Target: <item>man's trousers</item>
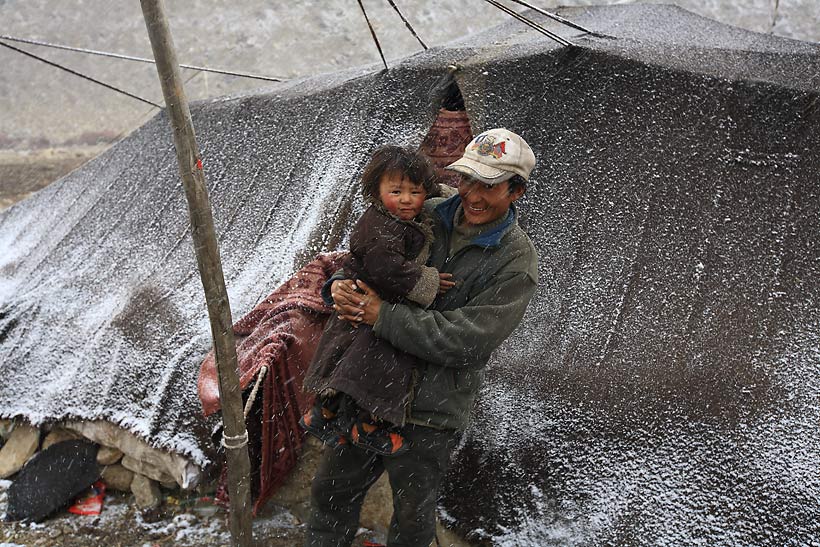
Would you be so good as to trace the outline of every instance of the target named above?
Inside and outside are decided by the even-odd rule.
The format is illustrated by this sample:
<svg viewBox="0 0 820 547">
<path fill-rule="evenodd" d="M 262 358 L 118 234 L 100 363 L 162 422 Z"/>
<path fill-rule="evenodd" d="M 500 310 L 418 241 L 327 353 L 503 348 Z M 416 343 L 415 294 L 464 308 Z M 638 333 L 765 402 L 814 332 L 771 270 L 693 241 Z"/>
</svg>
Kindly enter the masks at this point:
<svg viewBox="0 0 820 547">
<path fill-rule="evenodd" d="M 326 447 L 312 484 L 311 495 L 311 511 L 305 543 L 306 547 L 346 547 L 350 545 L 359 527 L 359 516 L 364 496 L 372 485 L 386 470 L 392 491 L 394 511 L 388 534 L 388 547 L 428 547 L 435 536 L 435 518 L 438 488 L 448 466 L 450 454 L 458 438 L 456 430 L 441 430 L 415 425 L 408 425 L 403 430 L 404 437 L 411 442 L 410 450 L 398 456 L 383 457 L 349 444 L 334 448 Z"/>
</svg>

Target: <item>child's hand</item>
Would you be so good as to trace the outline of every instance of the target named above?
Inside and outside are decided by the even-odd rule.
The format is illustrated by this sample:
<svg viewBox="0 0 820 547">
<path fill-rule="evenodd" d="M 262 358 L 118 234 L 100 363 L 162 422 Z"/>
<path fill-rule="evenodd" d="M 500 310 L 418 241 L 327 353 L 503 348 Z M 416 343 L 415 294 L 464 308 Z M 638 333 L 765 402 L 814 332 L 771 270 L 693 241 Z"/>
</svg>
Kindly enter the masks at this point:
<svg viewBox="0 0 820 547">
<path fill-rule="evenodd" d="M 375 291 L 360 280 L 335 280 L 331 286 L 331 292 L 334 303 L 333 307 L 340 319 L 347 321 L 354 326 L 361 324 L 374 325 L 379 315 L 382 300 Z"/>
<path fill-rule="evenodd" d="M 451 273 L 441 273 L 440 271 L 439 276 L 440 280 L 439 287 L 439 295 L 444 293 L 455 285 L 455 282 L 451 280 L 453 276 Z"/>
</svg>

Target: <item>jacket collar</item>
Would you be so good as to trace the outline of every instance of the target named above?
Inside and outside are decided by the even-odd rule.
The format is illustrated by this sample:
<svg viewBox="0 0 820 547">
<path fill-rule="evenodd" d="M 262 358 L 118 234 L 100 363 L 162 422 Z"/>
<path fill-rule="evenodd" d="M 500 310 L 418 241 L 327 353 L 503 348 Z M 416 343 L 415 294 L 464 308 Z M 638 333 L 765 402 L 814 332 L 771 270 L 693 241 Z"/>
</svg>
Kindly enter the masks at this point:
<svg viewBox="0 0 820 547">
<path fill-rule="evenodd" d="M 517 218 L 517 212 L 513 203 L 511 205 L 507 217 L 496 227 L 473 238 L 470 244 L 488 248 L 499 246 L 503 237 L 515 223 Z M 434 210 L 441 219 L 448 233 L 452 233 L 454 226 L 454 220 L 456 212 L 461 203 L 461 199 L 459 195 L 455 195 L 437 205 Z"/>
</svg>

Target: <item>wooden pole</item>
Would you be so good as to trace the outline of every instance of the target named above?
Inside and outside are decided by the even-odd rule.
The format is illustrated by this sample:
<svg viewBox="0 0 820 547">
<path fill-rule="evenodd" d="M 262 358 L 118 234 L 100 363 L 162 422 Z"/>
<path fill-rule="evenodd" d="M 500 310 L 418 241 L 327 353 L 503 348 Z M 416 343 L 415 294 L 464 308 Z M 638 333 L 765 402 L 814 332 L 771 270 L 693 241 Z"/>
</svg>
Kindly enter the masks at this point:
<svg viewBox="0 0 820 547">
<path fill-rule="evenodd" d="M 198 150 L 190 112 L 185 94 L 163 0 L 140 0 L 173 132 L 177 158 L 188 204 L 193 240 L 201 279 L 204 289 L 212 333 L 218 372 L 218 381 L 224 428 L 223 435 L 227 456 L 227 479 L 230 498 L 230 529 L 233 545 L 241 547 L 249 547 L 252 543 L 250 500 L 250 467 L 247 449 L 247 432 L 245 428 L 230 309 L 201 159 Z"/>
</svg>

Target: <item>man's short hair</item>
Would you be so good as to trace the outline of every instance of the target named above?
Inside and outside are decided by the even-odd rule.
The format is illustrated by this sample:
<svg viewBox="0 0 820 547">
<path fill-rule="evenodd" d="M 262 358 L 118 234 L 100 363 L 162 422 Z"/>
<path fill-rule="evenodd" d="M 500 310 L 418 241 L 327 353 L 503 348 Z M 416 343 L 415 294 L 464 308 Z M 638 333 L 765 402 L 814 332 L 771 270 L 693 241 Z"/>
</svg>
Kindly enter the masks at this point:
<svg viewBox="0 0 820 547">
<path fill-rule="evenodd" d="M 520 175 L 513 175 L 508 181 L 509 185 L 508 188 L 508 192 L 512 193 L 516 188 L 521 187 L 526 191 L 527 184 L 527 180 Z"/>
</svg>

